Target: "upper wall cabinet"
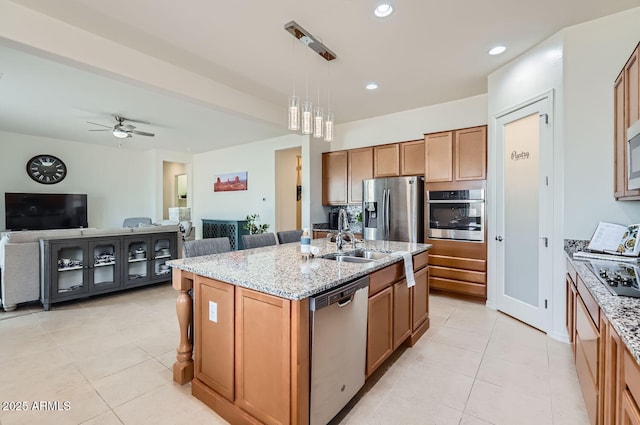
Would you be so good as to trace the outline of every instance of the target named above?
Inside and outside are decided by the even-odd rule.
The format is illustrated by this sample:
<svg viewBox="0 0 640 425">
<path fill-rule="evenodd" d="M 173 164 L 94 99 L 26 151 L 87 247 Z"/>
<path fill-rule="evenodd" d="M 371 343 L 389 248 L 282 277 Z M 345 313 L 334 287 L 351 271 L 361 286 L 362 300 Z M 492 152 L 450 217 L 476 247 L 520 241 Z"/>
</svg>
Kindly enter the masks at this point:
<svg viewBox="0 0 640 425">
<path fill-rule="evenodd" d="M 413 175 L 424 175 L 425 167 L 424 157 L 425 147 L 425 143 L 423 139 L 414 141 L 399 143 L 400 151 L 400 174 L 404 176 Z"/>
<path fill-rule="evenodd" d="M 390 177 L 399 176 L 424 175 L 424 139 L 418 140 L 384 145 L 374 146 L 374 177 Z"/>
<path fill-rule="evenodd" d="M 348 180 L 347 176 L 348 162 L 348 156 L 347 151 L 337 151 L 335 152 L 323 153 L 322 157 L 323 165 L 323 172 L 322 176 L 323 182 L 322 186 L 323 190 L 322 197 L 322 201 L 323 205 L 338 205 L 347 204 L 347 194 Z"/>
<path fill-rule="evenodd" d="M 336 151 L 323 154 L 323 205 L 335 205 L 358 204 L 362 202 L 362 180 L 373 178 L 373 149 L 369 147 L 342 151 Z"/>
<path fill-rule="evenodd" d="M 376 146 L 374 148 L 374 177 L 391 177 L 400 175 L 400 153 L 399 144 L 392 144 Z"/>
<path fill-rule="evenodd" d="M 486 126 L 471 128 L 425 135 L 425 182 L 429 183 L 477 180 L 486 180 L 487 147 L 487 140 Z"/>
<path fill-rule="evenodd" d="M 640 119 L 640 57 L 639 44 L 631 55 L 614 83 L 614 195 L 617 200 L 640 200 L 640 190 L 628 190 L 628 172 L 626 132 L 629 126 Z"/>
<path fill-rule="evenodd" d="M 365 148 L 353 149 L 348 151 L 348 167 L 347 171 L 348 177 L 348 197 L 349 203 L 354 204 L 361 203 L 363 199 L 362 192 L 362 180 L 373 178 L 373 150 L 370 146 Z"/>
</svg>

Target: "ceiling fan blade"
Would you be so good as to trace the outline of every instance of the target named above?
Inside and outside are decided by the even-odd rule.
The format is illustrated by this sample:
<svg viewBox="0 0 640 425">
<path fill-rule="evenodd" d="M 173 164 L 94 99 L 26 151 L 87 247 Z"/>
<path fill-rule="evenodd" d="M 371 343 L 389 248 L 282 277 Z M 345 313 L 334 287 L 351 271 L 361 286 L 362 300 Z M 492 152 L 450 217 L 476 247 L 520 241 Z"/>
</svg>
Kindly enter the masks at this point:
<svg viewBox="0 0 640 425">
<path fill-rule="evenodd" d="M 126 130 L 132 130 L 136 128 L 135 126 L 128 124 L 124 125 L 121 125 L 120 127 Z"/>
<path fill-rule="evenodd" d="M 110 129 L 112 128 L 112 126 L 108 126 L 101 124 L 87 121 L 87 123 L 91 124 L 96 125 Z"/>
<path fill-rule="evenodd" d="M 90 129 L 87 131 L 111 131 L 110 127 L 109 129 Z"/>
<path fill-rule="evenodd" d="M 147 132 L 142 131 L 132 130 L 131 132 L 134 134 L 138 135 L 154 137 L 155 135 L 155 134 Z"/>
<path fill-rule="evenodd" d="M 138 120 L 127 118 L 121 115 L 117 115 L 113 117 L 117 119 L 116 120 L 121 122 L 121 123 L 125 121 L 136 123 L 145 124 L 150 124 L 149 122 Z"/>
</svg>

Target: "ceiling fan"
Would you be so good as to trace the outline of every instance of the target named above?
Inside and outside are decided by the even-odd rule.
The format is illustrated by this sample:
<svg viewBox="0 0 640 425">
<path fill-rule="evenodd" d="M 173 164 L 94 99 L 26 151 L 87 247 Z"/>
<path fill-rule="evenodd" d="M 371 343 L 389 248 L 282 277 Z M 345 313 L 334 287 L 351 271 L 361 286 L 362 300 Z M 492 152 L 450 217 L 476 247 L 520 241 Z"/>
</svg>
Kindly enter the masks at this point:
<svg viewBox="0 0 640 425">
<path fill-rule="evenodd" d="M 153 133 L 135 130 L 136 127 L 130 124 L 124 124 L 125 121 L 138 123 L 149 124 L 148 122 L 138 121 L 119 116 L 113 116 L 117 122 L 113 127 L 97 123 L 86 121 L 90 124 L 99 126 L 105 129 L 91 129 L 88 131 L 111 131 L 114 136 L 121 139 L 132 137 L 134 135 L 148 136 L 152 137 L 156 135 Z"/>
</svg>

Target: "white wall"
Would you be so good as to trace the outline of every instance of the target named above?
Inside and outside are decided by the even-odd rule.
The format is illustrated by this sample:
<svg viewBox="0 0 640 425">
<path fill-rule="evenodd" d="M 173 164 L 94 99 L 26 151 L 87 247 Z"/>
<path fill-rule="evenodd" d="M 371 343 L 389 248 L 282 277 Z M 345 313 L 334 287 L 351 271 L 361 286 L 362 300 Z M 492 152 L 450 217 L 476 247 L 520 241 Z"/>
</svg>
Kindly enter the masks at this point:
<svg viewBox="0 0 640 425">
<path fill-rule="evenodd" d="M 599 220 L 625 224 L 637 223 L 640 219 L 640 201 L 615 201 L 613 197 L 614 177 L 614 151 L 613 147 L 614 117 L 613 83 L 640 39 L 640 7 L 587 23 L 567 28 L 565 32 L 565 63 L 564 67 L 565 109 L 565 154 L 564 158 L 565 178 L 564 200 L 565 204 L 565 239 L 589 239 Z"/>
<path fill-rule="evenodd" d="M 497 164 L 496 142 L 495 138 L 497 117 L 514 108 L 529 103 L 531 99 L 547 94 L 553 99 L 551 122 L 553 126 L 553 139 L 554 173 L 551 182 L 554 189 L 553 202 L 553 223 L 554 233 L 550 245 L 553 252 L 553 273 L 555 282 L 557 275 L 564 276 L 563 229 L 563 106 L 564 102 L 563 71 L 563 38 L 561 34 L 556 34 L 518 58 L 488 76 L 488 111 L 489 112 L 487 202 L 488 246 L 487 281 L 487 305 L 492 308 L 496 308 L 497 291 L 497 245 L 495 238 L 498 224 L 495 211 L 497 189 L 502 188 L 503 182 L 495 180 L 495 172 Z M 552 328 L 548 332 L 557 339 L 566 339 L 566 332 L 564 326 L 557 328 L 556 317 L 564 316 L 564 288 L 561 293 L 554 284 L 551 294 L 544 294 L 549 298 L 552 311 Z"/>
<path fill-rule="evenodd" d="M 268 232 L 275 232 L 275 184 L 275 152 L 278 150 L 302 146 L 303 170 L 310 168 L 309 149 L 309 136 L 288 135 L 249 144 L 193 155 L 193 202 L 192 218 L 197 230 L 196 237 L 201 239 L 201 219 L 244 220 L 247 215 L 257 213 L 260 217 L 259 222 L 269 224 Z M 248 174 L 248 191 L 214 192 L 213 187 L 214 176 L 220 174 L 246 171 Z M 303 227 L 310 227 L 310 197 L 305 192 L 313 187 L 310 183 L 309 173 L 303 173 Z"/>
<path fill-rule="evenodd" d="M 420 139 L 427 133 L 463 128 L 487 124 L 487 95 L 479 95 L 463 99 L 414 109 L 368 119 L 335 125 L 336 140 L 329 145 L 331 151 Z"/>
<path fill-rule="evenodd" d="M 0 132 L 0 211 L 4 211 L 4 192 L 67 193 L 86 193 L 88 197 L 88 222 L 90 227 L 121 227 L 124 218 L 132 216 L 149 216 L 156 220 L 154 188 L 156 180 L 152 153 L 114 147 L 114 148 L 5 132 Z M 26 173 L 26 161 L 38 154 L 50 154 L 58 157 L 67 165 L 68 174 L 62 182 L 52 185 L 39 184 L 30 179 Z M 4 228 L 4 214 L 2 214 L 0 228 Z"/>
<path fill-rule="evenodd" d="M 553 252 L 553 290 L 551 304 L 553 323 L 550 335 L 558 339 L 567 339 L 564 324 L 565 293 L 564 288 L 565 258 L 563 249 L 564 239 L 589 239 L 597 223 L 602 220 L 624 223 L 637 222 L 640 218 L 640 202 L 616 202 L 613 198 L 613 82 L 640 38 L 640 7 L 624 12 L 564 29 L 520 57 L 488 76 L 488 94 L 489 116 L 493 117 L 551 89 L 554 94 L 554 112 L 552 117 L 554 128 L 554 235 L 551 245 Z M 488 194 L 489 226 L 488 305 L 495 305 L 495 265 L 491 260 L 495 255 L 495 214 L 491 210 L 497 182 L 491 178 L 495 167 L 495 134 L 494 121 L 489 119 L 489 189 Z"/>
</svg>

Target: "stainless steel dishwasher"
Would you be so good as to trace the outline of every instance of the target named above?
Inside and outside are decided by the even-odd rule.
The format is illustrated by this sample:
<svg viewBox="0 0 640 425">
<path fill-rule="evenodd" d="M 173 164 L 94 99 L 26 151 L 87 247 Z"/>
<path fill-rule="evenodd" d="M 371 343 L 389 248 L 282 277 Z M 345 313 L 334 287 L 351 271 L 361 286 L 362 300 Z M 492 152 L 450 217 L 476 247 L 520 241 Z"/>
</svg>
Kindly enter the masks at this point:
<svg viewBox="0 0 640 425">
<path fill-rule="evenodd" d="M 310 298 L 311 362 L 310 413 L 310 425 L 325 425 L 342 409 L 364 384 L 365 374 L 368 297 L 369 278 L 367 276 Z"/>
</svg>

